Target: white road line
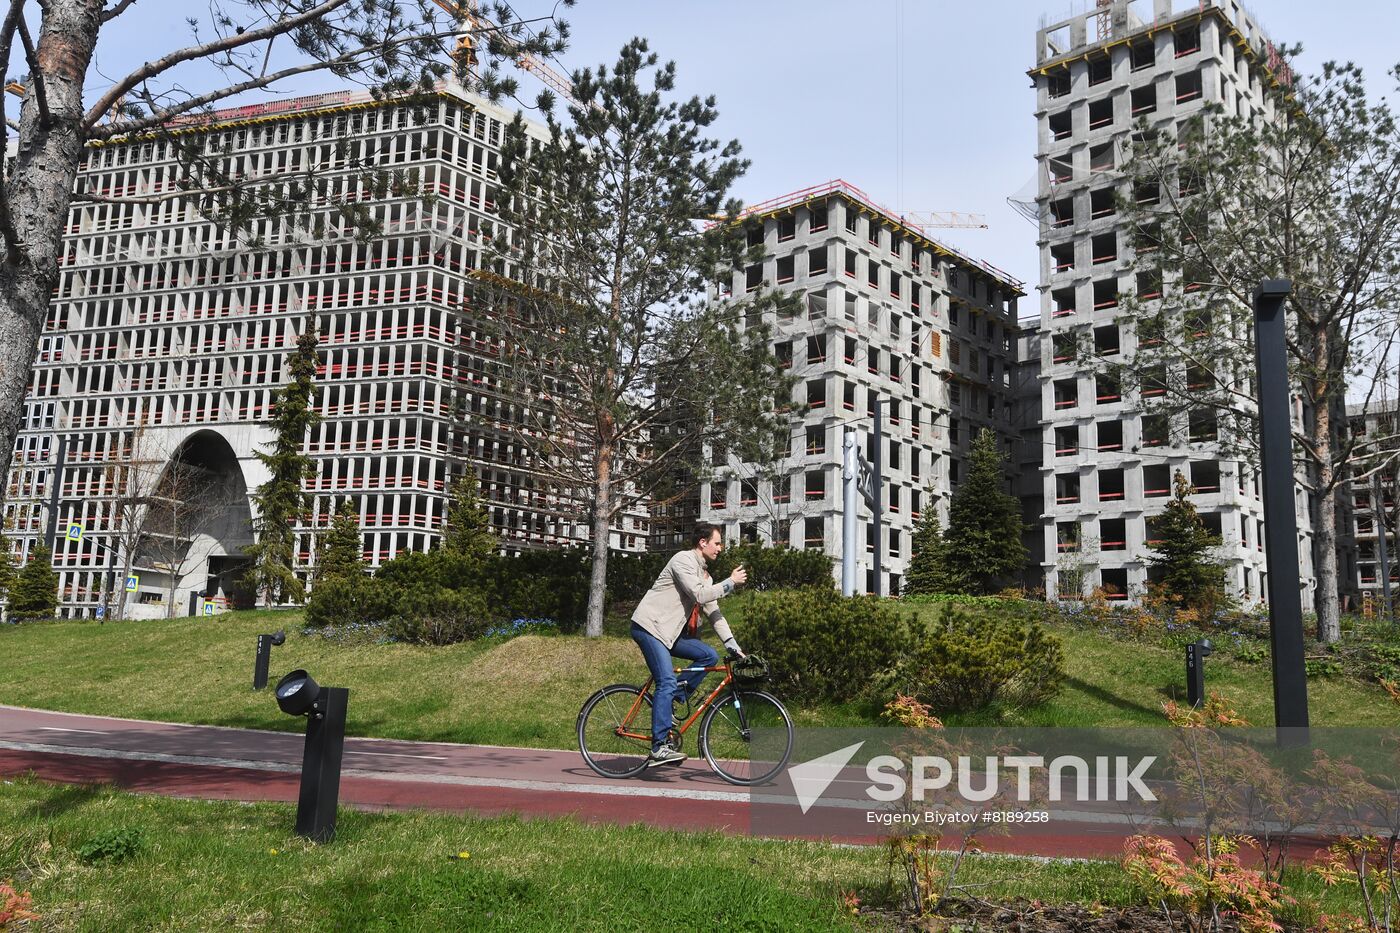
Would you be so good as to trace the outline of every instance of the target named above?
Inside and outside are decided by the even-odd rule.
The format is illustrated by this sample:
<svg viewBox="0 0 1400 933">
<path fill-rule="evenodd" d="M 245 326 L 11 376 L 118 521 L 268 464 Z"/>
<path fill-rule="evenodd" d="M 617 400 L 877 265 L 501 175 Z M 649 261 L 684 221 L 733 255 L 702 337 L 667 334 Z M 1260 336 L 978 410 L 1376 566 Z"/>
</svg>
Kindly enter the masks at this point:
<svg viewBox="0 0 1400 933">
<path fill-rule="evenodd" d="M 377 752 L 348 748 L 344 751 L 348 754 L 368 755 L 382 757 L 388 757 L 423 760 L 444 761 L 450 760 L 445 756 L 440 756 L 420 755 L 396 753 Z"/>
<path fill-rule="evenodd" d="M 54 731 L 72 733 L 79 733 L 103 735 L 108 735 L 109 733 L 105 731 L 81 729 L 76 729 L 59 727 L 39 726 L 38 729 L 46 731 Z"/>
</svg>

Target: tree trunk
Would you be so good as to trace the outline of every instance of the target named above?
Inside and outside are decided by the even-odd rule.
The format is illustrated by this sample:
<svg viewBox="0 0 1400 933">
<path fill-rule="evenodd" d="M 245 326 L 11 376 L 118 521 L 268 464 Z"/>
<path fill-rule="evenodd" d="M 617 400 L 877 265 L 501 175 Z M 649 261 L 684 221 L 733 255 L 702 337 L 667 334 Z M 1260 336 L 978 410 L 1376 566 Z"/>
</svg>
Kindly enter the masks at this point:
<svg viewBox="0 0 1400 933">
<path fill-rule="evenodd" d="M 21 108 L 16 156 L 5 184 L 4 199 L 19 242 L 6 244 L 8 253 L 0 262 L 0 464 L 7 475 L 42 329 L 57 278 L 58 260 L 75 180 L 85 141 L 82 85 L 98 35 L 104 0 L 47 0 L 36 50 L 50 118 L 45 122 L 31 88 Z M 5 491 L 0 483 L 0 506 Z"/>
<path fill-rule="evenodd" d="M 600 447 L 596 462 L 592 531 L 593 558 L 591 571 L 586 633 L 587 637 L 599 637 L 602 633 L 605 607 L 607 560 L 608 560 L 611 511 L 611 471 L 613 464 L 613 450 L 609 442 Z"/>
<path fill-rule="evenodd" d="M 0 463 L 5 470 L 0 479 L 8 476 L 18 429 L 23 422 L 24 402 L 28 392 L 33 363 L 37 352 L 49 290 L 40 283 L 19 280 L 21 276 L 32 280 L 33 276 L 20 269 L 6 269 L 0 272 Z M 3 505 L 7 482 L 0 482 L 0 506 Z M 36 295 L 41 293 L 43 297 L 35 315 Z"/>
<path fill-rule="evenodd" d="M 1313 441 L 1318 461 L 1318 525 L 1315 531 L 1317 588 L 1315 601 L 1318 641 L 1331 645 L 1340 639 L 1340 606 L 1337 559 L 1337 523 L 1336 492 L 1333 486 L 1335 475 L 1331 437 L 1331 413 L 1328 400 L 1324 398 L 1318 402 L 1313 431 Z"/>
</svg>

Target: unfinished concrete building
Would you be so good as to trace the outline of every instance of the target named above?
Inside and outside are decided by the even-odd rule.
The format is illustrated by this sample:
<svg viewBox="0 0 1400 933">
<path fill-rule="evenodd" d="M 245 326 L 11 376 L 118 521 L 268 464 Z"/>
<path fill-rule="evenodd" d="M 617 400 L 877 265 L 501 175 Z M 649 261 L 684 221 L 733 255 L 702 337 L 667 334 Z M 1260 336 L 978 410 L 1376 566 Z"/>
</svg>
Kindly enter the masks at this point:
<svg viewBox="0 0 1400 933">
<path fill-rule="evenodd" d="M 1259 475 L 1244 462 L 1223 457 L 1209 416 L 1170 419 L 1144 411 L 1144 399 L 1095 374 L 1074 348 L 1089 345 L 1098 358 L 1131 359 L 1141 337 L 1119 306 L 1124 294 L 1148 302 L 1172 302 L 1173 292 L 1138 256 L 1117 212 L 1116 196 L 1130 194 L 1116 173 L 1127 143 L 1140 124 L 1171 137 L 1212 103 L 1229 113 L 1261 120 L 1273 120 L 1276 53 L 1256 21 L 1237 0 L 1102 0 L 1090 12 L 1044 26 L 1037 32 L 1035 68 L 1038 180 L 1033 216 L 1038 220 L 1041 263 L 1041 418 L 1043 422 L 1044 572 L 1047 593 L 1073 599 L 1099 588 L 1111 599 L 1129 600 L 1143 593 L 1148 582 L 1149 518 L 1160 512 L 1172 490 L 1172 476 L 1181 470 L 1195 488 L 1194 501 L 1209 527 L 1222 537 L 1228 586 L 1248 603 L 1264 597 L 1266 573 Z M 1295 500 L 1307 603 L 1313 587 L 1310 501 L 1301 488 Z"/>
<path fill-rule="evenodd" d="M 701 486 L 701 518 L 726 525 L 731 537 L 823 550 L 838 562 L 842 545 L 841 459 L 844 429 L 858 429 L 865 454 L 874 400 L 884 400 L 884 531 L 878 542 L 863 503 L 859 579 L 868 593 L 876 591 L 872 556 L 880 548 L 880 593 L 898 594 L 908 564 L 913 525 L 926 509 L 937 509 L 945 520 L 948 496 L 966 473 L 966 457 L 975 434 L 983 427 L 995 429 L 1009 457 L 1016 440 L 1012 373 L 1015 365 L 1017 301 L 1023 294 L 1021 283 L 1005 273 L 942 244 L 879 205 L 853 185 L 837 180 L 754 205 L 743 216 L 751 245 L 764 247 L 766 261 L 735 271 L 716 288 L 716 301 L 773 286 L 804 294 L 802 314 L 772 320 L 775 353 L 796 376 L 791 456 L 778 464 L 771 479 L 758 467 L 718 452 L 715 480 Z"/>
<path fill-rule="evenodd" d="M 1394 403 L 1348 406 L 1348 428 L 1362 452 L 1352 466 L 1346 510 L 1339 511 L 1342 559 L 1339 563 L 1339 572 L 1352 608 L 1371 617 L 1381 610 L 1387 575 L 1392 603 L 1400 603 L 1400 490 L 1400 435 L 1398 410 Z"/>
<path fill-rule="evenodd" d="M 263 220 L 252 233 L 266 245 L 252 249 L 178 198 L 151 203 L 75 203 L 65 239 L 60 278 L 41 345 L 4 503 L 9 541 L 23 561 L 45 535 L 49 500 L 57 529 L 55 554 L 64 617 L 112 612 L 121 593 L 136 615 L 186 614 L 202 599 L 216 608 L 241 599 L 242 548 L 252 540 L 250 494 L 267 476 L 253 453 L 272 438 L 265 421 L 298 335 L 313 327 L 321 334 L 317 402 L 322 419 L 305 441 L 317 468 L 305 488 L 314 498 L 313 514 L 297 530 L 299 570 L 310 573 L 319 536 L 344 499 L 354 503 L 364 530 L 364 557 L 375 566 L 402 551 L 430 549 L 440 536 L 449 483 L 469 463 L 477 472 L 495 530 L 508 550 L 579 543 L 589 537 L 584 508 L 535 470 L 519 437 L 518 400 L 504 396 L 496 369 L 499 347 L 464 302 L 468 282 L 489 266 L 500 143 L 512 114 L 474 96 L 446 88 L 422 99 L 374 101 L 368 93 L 343 92 L 226 110 L 181 132 L 200 136 L 206 153 L 225 157 L 227 170 L 256 175 L 309 169 L 343 195 L 358 191 L 383 227 L 383 236 L 367 244 L 339 226 L 327 205 L 327 234 L 314 236 Z M 81 188 L 112 196 L 156 194 L 176 187 L 177 153 L 163 140 L 135 140 L 90 145 L 78 178 Z M 385 194 L 363 189 L 364 165 L 416 171 L 431 204 L 414 191 Z M 216 492 L 222 507 L 153 520 L 143 500 L 197 501 Z M 641 549 L 646 515 L 636 511 L 614 528 L 614 547 Z"/>
</svg>

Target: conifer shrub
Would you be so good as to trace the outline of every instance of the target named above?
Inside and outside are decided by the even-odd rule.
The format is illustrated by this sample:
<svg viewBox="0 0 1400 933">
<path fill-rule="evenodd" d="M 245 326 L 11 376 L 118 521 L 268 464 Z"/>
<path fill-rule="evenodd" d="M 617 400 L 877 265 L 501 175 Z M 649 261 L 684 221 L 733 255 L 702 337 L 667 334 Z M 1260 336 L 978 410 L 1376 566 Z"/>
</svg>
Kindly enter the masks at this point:
<svg viewBox="0 0 1400 933">
<path fill-rule="evenodd" d="M 56 613 L 58 602 L 58 576 L 52 569 L 52 553 L 44 544 L 39 544 L 33 551 L 28 562 L 21 567 L 8 591 L 9 614 L 12 621 L 16 622 L 52 619 Z"/>
<path fill-rule="evenodd" d="M 884 698 L 897 662 L 910 647 L 909 631 L 892 602 L 872 596 L 843 597 L 830 586 L 753 593 L 744 604 L 742 619 L 736 623 L 736 635 L 746 651 L 762 656 L 771 666 L 774 690 L 784 698 L 800 703 L 831 702 Z"/>
<path fill-rule="evenodd" d="M 939 712 L 959 712 L 981 709 L 998 700 L 1013 706 L 1030 706 L 1046 701 L 1058 693 L 1065 675 L 1062 642 L 1036 621 L 978 608 L 952 605 L 946 613 L 915 628 L 912 646 L 900 666 L 899 679 L 903 692 L 925 702 Z"/>
<path fill-rule="evenodd" d="M 386 633 L 391 640 L 426 645 L 447 645 L 479 638 L 491 628 L 494 614 L 487 596 L 479 591 L 457 590 L 427 584 L 408 587 L 398 593 L 392 615 L 388 619 Z"/>
<path fill-rule="evenodd" d="M 635 603 L 640 600 L 652 585 L 670 558 L 674 555 L 674 551 L 656 551 L 638 554 L 628 553 L 615 553 L 610 555 L 607 568 L 607 602 Z"/>
<path fill-rule="evenodd" d="M 352 576 L 335 576 L 327 577 L 316 583 L 307 602 L 305 621 L 307 626 L 317 628 L 383 622 L 392 614 L 395 594 L 389 587 L 366 575 L 359 574 Z"/>
</svg>

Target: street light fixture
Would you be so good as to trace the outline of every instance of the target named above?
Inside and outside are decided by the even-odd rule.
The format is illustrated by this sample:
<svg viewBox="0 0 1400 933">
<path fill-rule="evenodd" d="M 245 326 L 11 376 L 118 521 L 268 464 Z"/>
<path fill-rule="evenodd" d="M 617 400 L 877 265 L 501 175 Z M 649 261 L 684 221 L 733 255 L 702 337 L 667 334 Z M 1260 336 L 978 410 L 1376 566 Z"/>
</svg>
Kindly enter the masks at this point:
<svg viewBox="0 0 1400 933">
<path fill-rule="evenodd" d="M 307 716 L 307 723 L 295 833 L 317 842 L 327 842 L 334 839 L 348 696 L 348 688 L 320 686 L 305 669 L 297 669 L 283 676 L 274 690 L 278 707 L 289 716 Z"/>
</svg>

